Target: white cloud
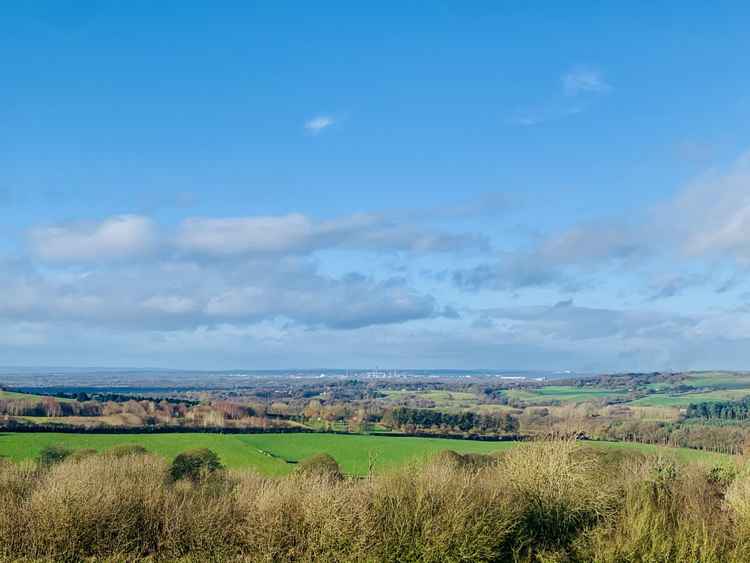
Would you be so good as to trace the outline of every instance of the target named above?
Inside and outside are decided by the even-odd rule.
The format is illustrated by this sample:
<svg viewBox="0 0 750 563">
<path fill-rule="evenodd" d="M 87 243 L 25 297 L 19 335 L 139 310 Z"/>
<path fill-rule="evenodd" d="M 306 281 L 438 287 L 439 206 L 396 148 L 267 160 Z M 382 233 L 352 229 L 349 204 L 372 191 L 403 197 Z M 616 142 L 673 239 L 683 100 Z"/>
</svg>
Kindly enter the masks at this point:
<svg viewBox="0 0 750 563">
<path fill-rule="evenodd" d="M 400 251 L 420 253 L 447 252 L 458 252 L 464 250 L 482 250 L 488 247 L 487 239 L 476 235 L 445 233 L 415 228 L 410 225 L 391 221 L 378 214 L 356 214 L 330 220 L 316 221 L 297 212 L 289 215 L 224 218 L 193 218 L 182 221 L 174 241 L 177 247 L 184 251 L 213 256 L 281 254 L 305 254 L 320 250 L 340 248 L 375 251 Z"/>
<path fill-rule="evenodd" d="M 405 279 L 394 278 L 373 261 L 370 252 L 417 253 L 433 269 L 454 268 L 452 281 L 462 289 L 513 292 L 519 288 L 532 288 L 519 304 L 535 294 L 558 300 L 565 291 L 579 291 L 575 299 L 606 303 L 597 292 L 585 293 L 593 282 L 609 283 L 612 293 L 626 287 L 630 295 L 609 294 L 610 304 L 621 298 L 658 300 L 703 291 L 722 276 L 735 286 L 750 258 L 750 159 L 747 155 L 730 168 L 704 176 L 658 206 L 629 218 L 591 220 L 517 244 L 506 240 L 507 249 L 478 256 L 469 252 L 441 257 L 434 254 L 492 250 L 486 237 L 435 229 L 432 221 L 479 216 L 489 204 L 502 211 L 505 200 L 492 198 L 449 209 L 426 209 L 430 219 L 411 220 L 395 213 L 362 213 L 321 220 L 304 214 L 186 219 L 171 232 L 144 216 L 120 215 L 94 223 L 79 223 L 31 229 L 29 242 L 34 256 L 0 263 L 0 339 L 21 350 L 36 349 L 67 353 L 46 335 L 82 331 L 80 350 L 90 349 L 100 333 L 108 333 L 112 343 L 129 343 L 145 353 L 159 354 L 163 343 L 174 342 L 171 357 L 182 363 L 198 342 L 210 340 L 216 348 L 203 357 L 231 361 L 220 352 L 237 344 L 232 358 L 252 360 L 274 342 L 275 360 L 320 363 L 335 356 L 330 341 L 365 358 L 389 358 L 398 363 L 409 357 L 421 364 L 524 365 L 578 367 L 621 368 L 704 367 L 717 357 L 749 361 L 750 313 L 742 310 L 718 310 L 697 299 L 689 314 L 668 313 L 683 301 L 660 302 L 657 311 L 642 311 L 632 307 L 594 308 L 565 303 L 552 307 L 512 307 L 513 301 L 491 296 L 505 308 L 461 311 L 461 319 L 450 319 L 441 289 L 418 285 L 411 277 L 418 269 L 404 270 Z M 341 262 L 326 251 L 356 251 L 364 274 L 341 274 Z M 468 297 L 464 303 L 486 302 L 483 295 Z M 732 295 L 723 294 L 722 306 L 731 307 Z M 17 338 L 9 332 L 23 330 Z"/>
<path fill-rule="evenodd" d="M 226 218 L 193 218 L 185 220 L 179 228 L 176 240 L 178 246 L 183 249 L 213 255 L 229 255 L 251 253 L 283 253 L 296 252 L 307 249 L 316 229 L 308 218 L 299 213 L 280 216 Z"/>
<path fill-rule="evenodd" d="M 321 115 L 312 118 L 305 122 L 304 128 L 311 134 L 315 135 L 321 132 L 325 129 L 331 126 L 335 123 L 334 117 L 327 115 Z"/>
<path fill-rule="evenodd" d="M 586 68 L 577 68 L 565 73 L 562 77 L 563 88 L 566 94 L 573 95 L 584 93 L 602 93 L 610 90 L 611 86 L 607 83 L 599 72 L 595 70 Z"/>
<path fill-rule="evenodd" d="M 675 234 L 680 240 L 683 251 L 689 256 L 702 256 L 709 255 L 730 257 L 745 263 L 750 262 L 750 152 L 742 156 L 728 172 L 709 175 L 698 180 L 681 193 L 676 199 L 657 209 L 656 213 L 666 225 L 670 225 Z"/>
<path fill-rule="evenodd" d="M 154 224 L 149 218 L 135 215 L 120 215 L 95 223 L 84 223 L 34 228 L 29 233 L 33 253 L 43 260 L 57 262 L 85 262 L 95 260 L 108 260 L 133 257 L 147 252 L 152 249 L 156 242 L 156 230 Z"/>
<path fill-rule="evenodd" d="M 345 329 L 404 322 L 447 315 L 431 295 L 417 291 L 400 278 L 377 279 L 356 274 L 334 276 L 321 273 L 313 261 L 272 257 L 267 259 L 221 262 L 162 262 L 158 260 L 148 264 L 113 263 L 76 278 L 58 274 L 51 268 L 8 267 L 0 271 L 0 320 L 39 322 L 58 322 L 134 330 L 182 330 L 225 323 L 252 324 L 267 320 L 284 319 L 303 326 Z"/>
<path fill-rule="evenodd" d="M 637 216 L 605 219 L 575 224 L 564 230 L 551 233 L 537 240 L 530 249 L 507 252 L 498 256 L 495 262 L 483 263 L 453 272 L 453 282 L 462 289 L 472 291 L 482 289 L 507 290 L 532 287 L 557 287 L 567 291 L 581 286 L 585 276 L 606 272 L 610 266 L 622 266 L 621 275 L 640 271 L 642 282 L 646 274 L 653 280 L 643 288 L 653 299 L 667 298 L 693 288 L 714 283 L 717 276 L 691 273 L 705 269 L 707 261 L 712 261 L 711 271 L 719 272 L 719 264 L 729 268 L 729 277 L 715 289 L 720 292 L 737 286 L 736 278 L 750 267 L 750 153 L 746 153 L 727 170 L 713 172 L 688 185 L 671 198 Z M 727 271 L 721 270 L 721 275 L 726 278 Z"/>
</svg>

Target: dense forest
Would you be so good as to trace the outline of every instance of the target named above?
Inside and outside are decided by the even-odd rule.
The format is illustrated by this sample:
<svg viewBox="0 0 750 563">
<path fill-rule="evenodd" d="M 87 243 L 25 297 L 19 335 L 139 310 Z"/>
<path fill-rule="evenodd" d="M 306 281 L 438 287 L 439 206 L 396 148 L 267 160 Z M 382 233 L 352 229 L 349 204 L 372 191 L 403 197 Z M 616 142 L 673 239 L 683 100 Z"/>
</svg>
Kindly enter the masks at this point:
<svg viewBox="0 0 750 563">
<path fill-rule="evenodd" d="M 742 399 L 731 401 L 724 401 L 702 402 L 694 404 L 690 404 L 687 409 L 687 417 L 692 418 L 727 420 L 745 420 L 750 418 L 750 397 L 746 397 Z"/>
</svg>

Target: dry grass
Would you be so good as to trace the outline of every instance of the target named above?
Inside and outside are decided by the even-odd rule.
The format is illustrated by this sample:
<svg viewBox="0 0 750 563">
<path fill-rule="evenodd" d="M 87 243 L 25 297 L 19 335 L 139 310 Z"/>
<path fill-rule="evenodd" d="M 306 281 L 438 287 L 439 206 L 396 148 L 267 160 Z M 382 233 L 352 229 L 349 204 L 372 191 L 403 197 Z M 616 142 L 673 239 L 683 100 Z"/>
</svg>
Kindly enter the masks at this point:
<svg viewBox="0 0 750 563">
<path fill-rule="evenodd" d="M 5 560 L 190 561 L 465 562 L 500 561 L 533 562 L 735 562 L 750 561 L 750 474 L 718 473 L 702 466 L 682 466 L 648 457 L 606 459 L 569 441 L 528 443 L 492 460 L 477 460 L 444 453 L 431 462 L 360 480 L 331 478 L 324 474 L 296 474 L 286 478 L 265 478 L 251 473 L 219 472 L 198 482 L 171 482 L 167 463 L 150 455 L 92 455 L 43 469 L 31 464 L 0 464 L 0 558 Z"/>
<path fill-rule="evenodd" d="M 642 420 L 659 421 L 676 421 L 680 419 L 680 408 L 667 406 L 640 406 L 630 405 L 629 408 L 635 418 Z"/>
</svg>

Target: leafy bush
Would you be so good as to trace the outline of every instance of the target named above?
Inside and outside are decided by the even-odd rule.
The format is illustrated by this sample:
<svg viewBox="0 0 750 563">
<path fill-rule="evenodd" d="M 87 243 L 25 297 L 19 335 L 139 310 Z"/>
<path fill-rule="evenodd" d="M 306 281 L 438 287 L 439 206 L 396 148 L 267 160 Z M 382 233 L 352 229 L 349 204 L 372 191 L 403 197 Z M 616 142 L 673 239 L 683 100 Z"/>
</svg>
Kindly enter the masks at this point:
<svg viewBox="0 0 750 563">
<path fill-rule="evenodd" d="M 62 462 L 71 455 L 73 451 L 60 445 L 51 445 L 43 448 L 38 455 L 38 460 L 41 466 L 50 466 Z"/>
<path fill-rule="evenodd" d="M 497 458 L 490 455 L 475 453 L 470 453 L 462 454 L 458 453 L 453 450 L 442 450 L 433 457 L 433 462 L 439 465 L 444 464 L 450 467 L 459 468 L 471 468 L 476 469 L 493 465 L 497 463 Z"/>
<path fill-rule="evenodd" d="M 217 454 L 211 450 L 206 448 L 200 448 L 187 451 L 180 454 L 175 458 L 171 466 L 170 472 L 171 480 L 176 481 L 186 479 L 197 482 L 207 476 L 223 467 Z"/>
<path fill-rule="evenodd" d="M 324 453 L 320 453 L 312 456 L 301 461 L 298 465 L 295 471 L 298 475 L 322 477 L 334 480 L 341 480 L 343 477 L 338 464 L 334 458 L 328 454 Z"/>
</svg>

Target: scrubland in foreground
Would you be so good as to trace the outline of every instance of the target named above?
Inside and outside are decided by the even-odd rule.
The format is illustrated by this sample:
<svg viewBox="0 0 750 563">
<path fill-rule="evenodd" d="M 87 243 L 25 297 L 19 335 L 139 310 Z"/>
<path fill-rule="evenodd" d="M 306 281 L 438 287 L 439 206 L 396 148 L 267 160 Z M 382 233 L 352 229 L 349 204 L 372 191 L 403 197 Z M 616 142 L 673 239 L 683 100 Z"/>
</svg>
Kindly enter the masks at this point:
<svg viewBox="0 0 750 563">
<path fill-rule="evenodd" d="M 3 463 L 0 469 L 0 556 L 5 560 L 78 560 L 287 561 L 406 561 L 631 562 L 737 562 L 750 560 L 750 469 L 674 463 L 663 458 L 586 449 L 571 441 L 527 443 L 492 457 L 445 452 L 430 461 L 362 479 L 345 479 L 329 468 L 317 471 L 314 464 L 285 478 L 270 478 L 247 472 L 217 471 L 192 479 L 176 480 L 166 460 L 136 451 L 119 455 L 78 455 L 56 464 Z"/>
</svg>

